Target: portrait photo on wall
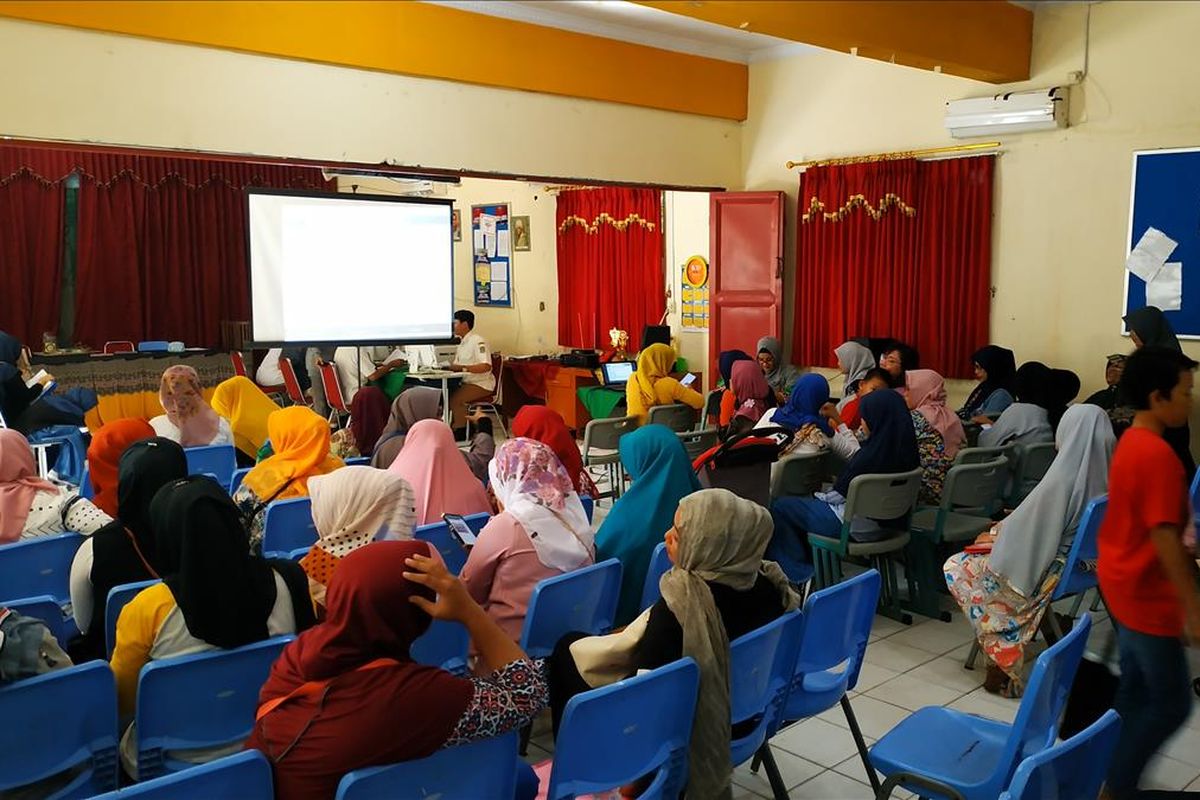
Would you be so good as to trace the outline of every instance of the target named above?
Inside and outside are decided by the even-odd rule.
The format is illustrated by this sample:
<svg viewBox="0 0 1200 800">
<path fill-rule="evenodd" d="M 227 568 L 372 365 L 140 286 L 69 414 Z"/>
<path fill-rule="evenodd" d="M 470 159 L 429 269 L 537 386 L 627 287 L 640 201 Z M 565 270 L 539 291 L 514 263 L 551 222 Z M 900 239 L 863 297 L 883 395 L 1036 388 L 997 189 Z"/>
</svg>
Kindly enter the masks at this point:
<svg viewBox="0 0 1200 800">
<path fill-rule="evenodd" d="M 513 231 L 512 238 L 514 251 L 531 251 L 530 220 L 529 216 L 512 216 Z"/>
</svg>

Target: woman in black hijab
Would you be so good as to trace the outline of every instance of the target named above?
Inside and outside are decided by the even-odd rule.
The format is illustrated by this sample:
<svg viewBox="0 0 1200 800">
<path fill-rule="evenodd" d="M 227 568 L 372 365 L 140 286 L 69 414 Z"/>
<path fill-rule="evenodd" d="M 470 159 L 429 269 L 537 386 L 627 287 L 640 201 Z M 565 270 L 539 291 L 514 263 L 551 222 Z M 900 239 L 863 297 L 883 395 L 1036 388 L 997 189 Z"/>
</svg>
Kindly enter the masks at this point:
<svg viewBox="0 0 1200 800">
<path fill-rule="evenodd" d="M 972 392 L 958 414 L 964 421 L 993 422 L 1014 400 L 1014 379 L 1016 371 L 1015 356 L 1011 350 L 995 345 L 987 345 L 976 352 L 972 357 L 975 373 L 980 382 Z"/>
<path fill-rule="evenodd" d="M 1145 346 L 1160 347 L 1182 352 L 1182 348 L 1172 327 L 1161 310 L 1153 306 L 1146 306 L 1128 313 L 1124 319 L 1135 347 L 1139 349 Z M 1185 471 L 1190 482 L 1196 470 L 1196 465 L 1190 450 L 1190 425 L 1185 425 L 1179 428 L 1168 428 L 1163 432 L 1163 437 L 1176 453 L 1185 467 Z"/>
</svg>

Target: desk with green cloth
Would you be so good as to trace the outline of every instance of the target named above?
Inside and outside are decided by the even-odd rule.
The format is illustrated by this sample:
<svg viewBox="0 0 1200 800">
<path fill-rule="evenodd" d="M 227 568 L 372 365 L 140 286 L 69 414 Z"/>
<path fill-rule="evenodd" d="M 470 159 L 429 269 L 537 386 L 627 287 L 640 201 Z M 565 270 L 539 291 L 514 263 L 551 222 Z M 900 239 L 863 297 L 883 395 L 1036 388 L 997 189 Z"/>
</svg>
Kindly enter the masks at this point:
<svg viewBox="0 0 1200 800">
<path fill-rule="evenodd" d="M 600 419 L 621 416 L 625 413 L 615 413 L 618 406 L 624 406 L 626 398 L 624 386 L 588 386 L 577 389 L 577 396 L 591 419 Z"/>
</svg>

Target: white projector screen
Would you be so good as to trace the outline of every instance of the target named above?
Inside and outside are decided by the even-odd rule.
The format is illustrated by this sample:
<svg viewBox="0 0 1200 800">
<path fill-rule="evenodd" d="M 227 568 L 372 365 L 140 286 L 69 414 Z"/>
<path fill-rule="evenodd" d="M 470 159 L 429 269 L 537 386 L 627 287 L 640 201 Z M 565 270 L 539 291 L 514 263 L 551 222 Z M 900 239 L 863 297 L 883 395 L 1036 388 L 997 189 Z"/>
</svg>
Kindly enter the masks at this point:
<svg viewBox="0 0 1200 800">
<path fill-rule="evenodd" d="M 251 335 L 256 344 L 384 344 L 450 341 L 452 336 L 453 282 L 451 202 L 442 200 L 250 190 L 248 243 L 251 293 Z"/>
</svg>

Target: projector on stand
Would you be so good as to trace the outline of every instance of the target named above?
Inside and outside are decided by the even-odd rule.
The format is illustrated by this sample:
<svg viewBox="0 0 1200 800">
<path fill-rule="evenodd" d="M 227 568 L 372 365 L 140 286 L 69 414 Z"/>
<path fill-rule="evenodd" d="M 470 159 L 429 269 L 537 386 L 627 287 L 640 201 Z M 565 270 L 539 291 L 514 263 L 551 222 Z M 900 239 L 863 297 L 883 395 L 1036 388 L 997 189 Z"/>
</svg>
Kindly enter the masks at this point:
<svg viewBox="0 0 1200 800">
<path fill-rule="evenodd" d="M 591 349 L 573 349 L 571 352 L 563 354 L 560 359 L 562 365 L 568 367 L 575 367 L 589 369 L 595 369 L 599 367 L 600 363 L 599 353 Z"/>
</svg>

